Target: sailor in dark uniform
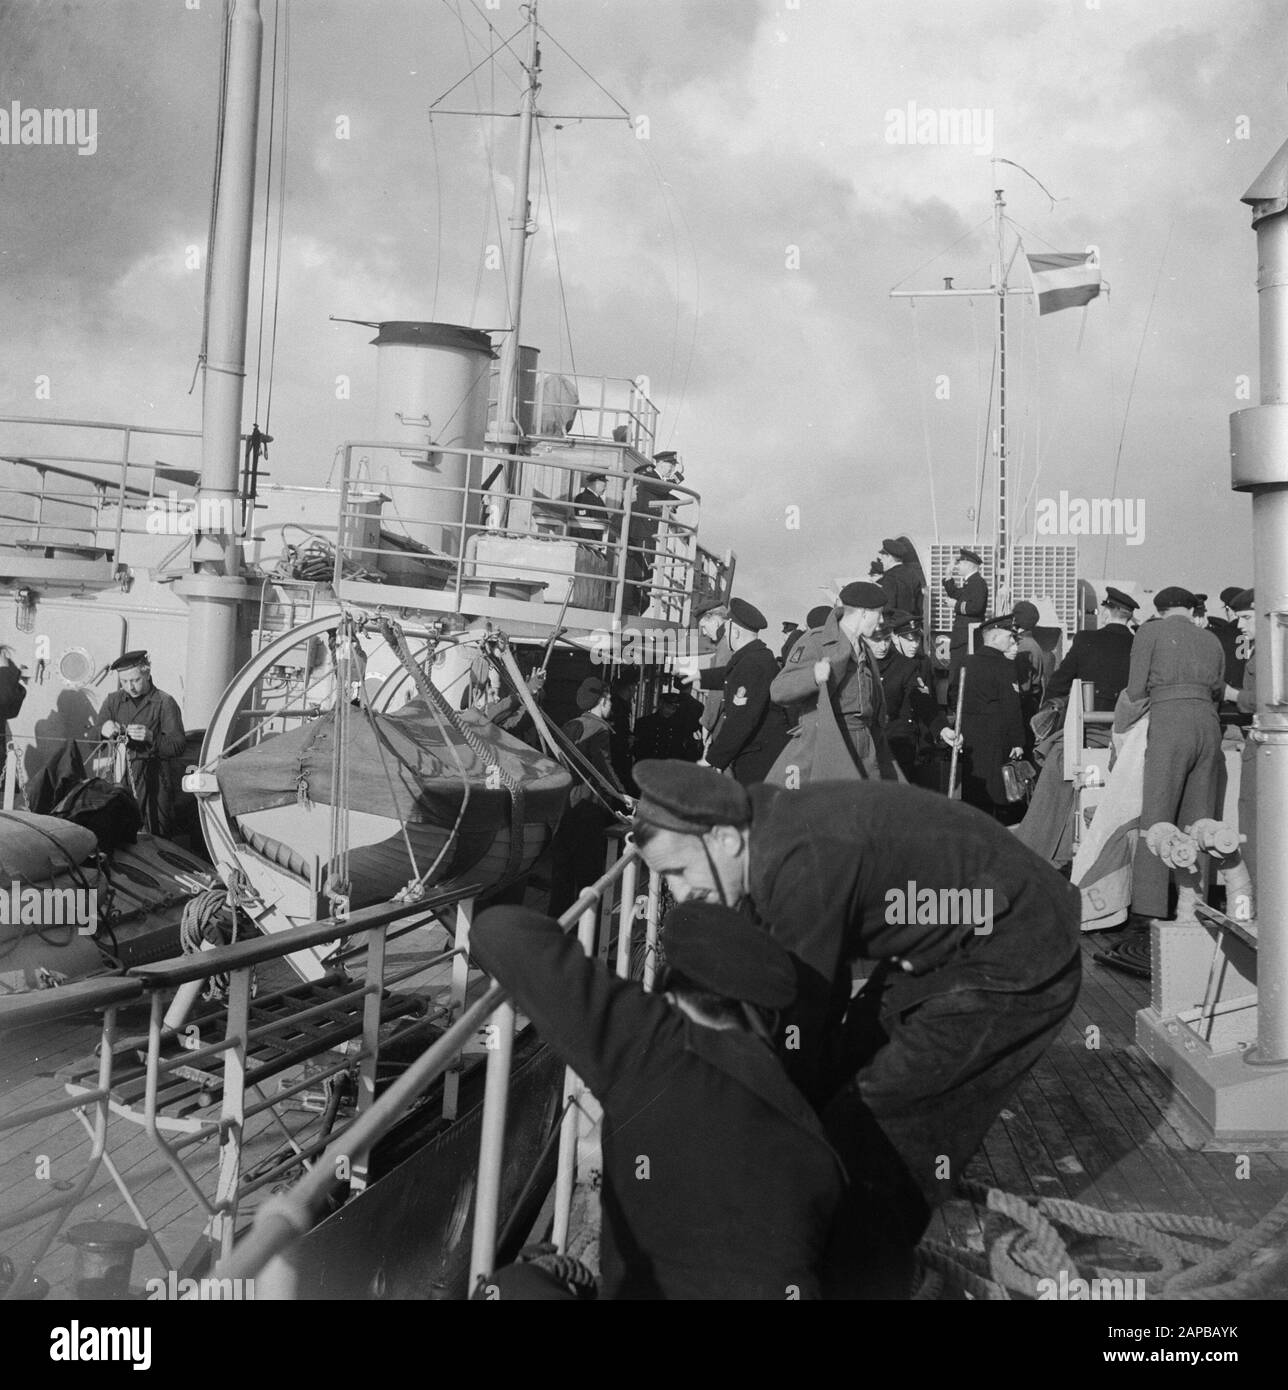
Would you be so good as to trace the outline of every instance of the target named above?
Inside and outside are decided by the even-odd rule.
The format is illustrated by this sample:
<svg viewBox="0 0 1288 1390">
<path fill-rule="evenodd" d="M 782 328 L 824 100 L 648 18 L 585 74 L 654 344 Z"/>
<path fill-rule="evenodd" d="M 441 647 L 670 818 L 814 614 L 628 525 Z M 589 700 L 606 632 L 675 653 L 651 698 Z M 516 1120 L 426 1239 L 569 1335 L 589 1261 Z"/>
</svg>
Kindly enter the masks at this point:
<svg viewBox="0 0 1288 1390">
<path fill-rule="evenodd" d="M 958 675 L 968 656 L 969 629 L 972 624 L 982 622 L 987 612 L 989 596 L 987 586 L 981 574 L 982 558 L 974 551 L 962 547 L 949 577 L 943 579 L 943 587 L 954 604 L 954 620 L 951 635 L 948 697 L 950 708 L 955 708 Z"/>
<path fill-rule="evenodd" d="M 138 803 L 145 827 L 150 833 L 166 837 L 174 832 L 175 761 L 183 756 L 187 743 L 180 709 L 173 698 L 153 685 L 147 651 L 126 652 L 108 668 L 119 673 L 120 688 L 106 696 L 98 715 L 100 733 L 104 739 L 126 738 L 127 787 Z"/>
<path fill-rule="evenodd" d="M 886 594 L 885 608 L 902 610 L 919 617 L 924 610 L 925 577 L 914 547 L 907 537 L 884 539 L 878 558 L 882 565 L 882 573 L 877 581 Z"/>
<path fill-rule="evenodd" d="M 568 532 L 569 537 L 592 544 L 603 544 L 613 531 L 609 511 L 604 501 L 607 485 L 607 476 L 601 473 L 592 473 L 585 478 L 583 487 L 573 498 L 574 516 L 578 522 L 588 522 L 592 525 L 571 526 Z"/>
<path fill-rule="evenodd" d="M 1005 1102 L 1050 1043 L 1075 1002 L 1080 980 L 1080 901 L 1077 891 L 991 819 L 934 793 L 892 782 L 826 783 L 790 791 L 767 784 L 747 789 L 688 764 L 639 763 L 635 840 L 651 870 L 662 875 L 678 901 L 718 901 L 751 911 L 798 960 L 799 994 L 788 1024 L 784 1061 L 816 1104 L 849 1172 L 866 1263 L 905 1279 L 932 1206 L 946 1199 Z M 850 1002 L 852 961 L 880 962 L 863 991 Z M 944 891 L 971 888 L 982 895 L 957 914 Z M 900 1290 L 887 1283 L 885 1296 L 907 1296 Z"/>
<path fill-rule="evenodd" d="M 1076 633 L 1068 653 L 1047 684 L 1046 702 L 1066 701 L 1077 683 L 1092 682 L 1095 688 L 1094 709 L 1099 712 L 1112 712 L 1127 681 L 1133 635 L 1128 625 L 1139 606 L 1131 596 L 1109 585 L 1099 615 L 1098 629 Z"/>
<path fill-rule="evenodd" d="M 636 721 L 632 743 L 632 760 L 653 759 L 679 759 L 695 762 L 702 757 L 702 737 L 698 711 L 694 702 L 673 687 L 665 687 L 660 693 L 658 711 Z M 685 705 L 693 707 L 692 716 L 686 715 Z"/>
<path fill-rule="evenodd" d="M 822 780 L 884 777 L 896 781 L 901 774 L 885 740 L 886 706 L 879 672 L 865 640 L 879 625 L 886 595 L 878 585 L 866 581 L 847 584 L 839 594 L 840 612 L 833 611 L 820 629 L 808 632 L 792 649 L 787 665 L 774 681 L 770 695 L 777 704 L 801 711 L 790 740 L 766 780 L 788 788 Z"/>
<path fill-rule="evenodd" d="M 1008 760 L 1023 757 L 1023 723 L 1014 660 L 1019 645 L 1011 617 L 1007 615 L 982 626 L 983 648 L 966 660 L 961 728 L 964 756 L 962 799 L 1009 825 L 1023 813 L 1023 803 L 1011 803 L 1006 796 L 1002 767 Z"/>
<path fill-rule="evenodd" d="M 744 786 L 763 781 L 789 739 L 785 714 L 771 699 L 770 692 L 779 666 L 768 646 L 757 636 L 768 624 L 762 612 L 738 597 L 729 602 L 728 638 L 732 654 L 726 667 L 703 670 L 699 677 L 703 689 L 722 689 L 723 697 L 720 717 L 713 731 L 705 762 L 720 771 L 728 769 Z"/>
<path fill-rule="evenodd" d="M 1045 704 L 1034 723 L 1049 729 L 1038 741 L 1044 761 L 1025 817 L 1016 828 L 1016 837 L 1059 869 L 1071 862 L 1073 854 L 1071 817 L 1077 800 L 1074 785 L 1064 780 L 1064 743 L 1062 713 L 1069 697 L 1082 699 L 1082 682 L 1094 684 L 1094 711 L 1111 712 L 1128 680 L 1133 634 L 1128 624 L 1139 605 L 1130 595 L 1109 585 L 1099 612 L 1099 627 L 1076 633 L 1066 656 L 1047 683 Z M 1109 728 L 1089 725 L 1084 728 L 1085 746 L 1107 748 L 1111 741 Z"/>
<path fill-rule="evenodd" d="M 892 628 L 884 620 L 868 640 L 881 680 L 888 720 L 885 731 L 890 750 L 908 780 L 913 781 L 919 742 L 919 726 L 915 704 L 920 676 L 918 664 L 894 648 Z"/>
<path fill-rule="evenodd" d="M 1225 679 L 1227 686 L 1237 690 L 1242 689 L 1245 665 L 1251 652 L 1249 643 L 1241 628 L 1235 604 L 1246 591 L 1235 585 L 1221 591 L 1220 598 L 1228 617 L 1209 616 L 1206 627 L 1220 640 L 1225 656 Z M 1220 705 L 1219 716 L 1223 729 L 1231 726 L 1245 730 L 1251 723 L 1250 716 L 1239 710 L 1237 701 L 1227 700 Z"/>
<path fill-rule="evenodd" d="M 844 1172 L 808 1102 L 790 1082 L 771 1046 L 775 1017 L 795 997 L 795 972 L 786 950 L 744 916 L 716 905 L 695 902 L 672 910 L 664 923 L 665 993 L 649 993 L 584 954 L 575 935 L 565 934 L 554 920 L 518 907 L 495 908 L 480 915 L 472 930 L 470 951 L 603 1105 L 602 1294 L 612 1299 L 818 1299 L 820 1270 L 845 1189 Z M 709 776 L 741 791 L 736 781 Z"/>
<path fill-rule="evenodd" d="M 1217 637 L 1194 624 L 1195 595 L 1171 585 L 1158 592 L 1153 600 L 1161 620 L 1143 625 L 1133 643 L 1126 695 L 1133 702 L 1148 700 L 1149 725 L 1144 764 L 1140 825 L 1142 832 L 1160 821 L 1184 827 L 1216 814 L 1221 736 L 1216 704 L 1225 696 L 1224 654 Z M 1137 915 L 1163 920 L 1168 914 L 1169 867 L 1149 850 L 1143 832 L 1138 840 L 1133 865 L 1131 911 Z M 1176 871 L 1179 888 L 1178 920 L 1192 920 L 1199 879 L 1197 871 Z"/>
</svg>

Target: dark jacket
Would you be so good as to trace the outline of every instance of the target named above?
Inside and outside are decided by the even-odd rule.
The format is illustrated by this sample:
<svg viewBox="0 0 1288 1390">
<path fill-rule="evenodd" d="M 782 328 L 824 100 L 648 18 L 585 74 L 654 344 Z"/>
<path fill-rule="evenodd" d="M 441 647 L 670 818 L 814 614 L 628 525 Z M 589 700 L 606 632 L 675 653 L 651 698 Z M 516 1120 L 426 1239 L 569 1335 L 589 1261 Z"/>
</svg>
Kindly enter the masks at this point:
<svg viewBox="0 0 1288 1390">
<path fill-rule="evenodd" d="M 632 744 L 632 760 L 636 762 L 647 759 L 678 759 L 696 762 L 702 755 L 701 727 L 696 719 L 686 717 L 682 709 L 668 718 L 659 712 L 643 717 L 636 722 Z"/>
<path fill-rule="evenodd" d="M 1047 684 L 1046 700 L 1068 699 L 1075 683 L 1090 681 L 1095 685 L 1094 710 L 1110 713 L 1115 707 L 1119 694 L 1127 684 L 1133 635 L 1124 623 L 1112 623 L 1098 630 L 1079 632 L 1074 637 L 1069 651 Z"/>
<path fill-rule="evenodd" d="M 1014 662 L 996 649 L 987 647 L 967 659 L 965 666 L 965 681 L 961 733 L 964 739 L 965 777 L 983 787 L 992 803 L 1001 805 L 1007 802 L 1002 776 L 1002 766 L 1008 760 L 1009 750 L 1024 745 L 1024 727 L 1019 696 L 1014 686 L 1016 675 Z"/>
<path fill-rule="evenodd" d="M 982 621 L 987 613 L 988 601 L 988 589 L 981 573 L 977 571 L 962 581 L 949 577 L 943 579 L 943 587 L 954 604 L 954 619 L 950 645 L 954 648 L 965 648 L 970 624 Z"/>
<path fill-rule="evenodd" d="M 178 763 L 186 751 L 186 737 L 179 707 L 171 696 L 154 686 L 138 699 L 119 689 L 109 694 L 98 712 L 97 721 L 99 727 L 111 720 L 123 729 L 133 724 L 144 725 L 148 737 L 142 742 L 130 741 L 127 746 L 131 789 L 139 804 L 145 826 L 152 833 L 167 837 L 173 832 L 175 783 L 181 768 Z"/>
<path fill-rule="evenodd" d="M 531 1019 L 540 1037 L 577 1073 L 603 1106 L 603 1221 L 601 1255 L 604 1297 L 624 1299 L 782 1299 L 819 1297 L 818 1269 L 845 1186 L 841 1168 L 812 1111 L 766 1044 L 742 1030 L 717 1031 L 695 1024 L 662 997 L 615 976 L 547 917 L 509 911 L 483 914 L 474 926 L 470 947 L 481 966 L 509 991 L 517 1008 Z"/>
<path fill-rule="evenodd" d="M 886 594 L 886 607 L 901 609 L 921 619 L 923 614 L 925 581 L 920 565 L 901 561 L 884 572 L 877 581 Z"/>
<path fill-rule="evenodd" d="M 720 720 L 716 724 L 707 753 L 707 761 L 718 770 L 730 769 L 737 780 L 745 786 L 763 781 L 789 740 L 785 712 L 771 700 L 770 691 L 778 672 L 778 663 L 765 643 L 757 638 L 734 652 L 725 668 L 713 668 L 702 673 L 703 688 L 714 688 L 718 683 L 723 692 Z"/>
</svg>

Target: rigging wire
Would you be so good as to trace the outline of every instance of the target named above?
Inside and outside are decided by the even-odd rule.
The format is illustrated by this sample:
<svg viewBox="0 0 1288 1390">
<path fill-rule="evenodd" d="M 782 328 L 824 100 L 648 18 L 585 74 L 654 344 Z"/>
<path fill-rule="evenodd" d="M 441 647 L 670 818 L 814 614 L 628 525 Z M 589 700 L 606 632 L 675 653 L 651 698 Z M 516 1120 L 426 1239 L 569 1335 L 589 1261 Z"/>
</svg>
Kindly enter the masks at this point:
<svg viewBox="0 0 1288 1390">
<path fill-rule="evenodd" d="M 278 222 L 275 255 L 273 310 L 269 349 L 269 364 L 265 411 L 264 433 L 268 434 L 271 417 L 281 285 L 281 275 L 286 197 L 287 144 L 289 125 L 290 11 L 288 0 L 283 0 L 282 112 L 279 157 L 278 192 Z"/>
<path fill-rule="evenodd" d="M 920 265 L 916 267 L 891 287 L 891 291 L 897 290 L 910 279 L 955 248 L 968 238 L 974 235 L 984 228 L 991 226 L 992 220 L 991 216 L 969 228 L 948 246 L 940 250 Z"/>
<path fill-rule="evenodd" d="M 435 242 L 435 272 L 430 316 L 432 321 L 437 321 L 437 310 L 443 254 L 442 187 L 440 159 L 433 116 L 429 114 L 428 121 L 433 163 L 435 211 L 436 219 Z"/>
<path fill-rule="evenodd" d="M 615 97 L 567 50 L 551 32 L 538 22 L 538 30 L 548 38 L 578 69 L 585 76 L 618 107 L 619 111 L 629 119 L 631 114 L 624 105 Z"/>
<path fill-rule="evenodd" d="M 264 433 L 268 432 L 270 420 L 278 319 L 280 303 L 282 254 L 284 232 L 286 135 L 288 115 L 289 51 L 289 11 L 282 0 L 278 0 L 274 10 L 273 42 L 270 71 L 270 114 L 267 151 L 263 232 L 260 273 L 261 280 L 257 338 L 256 380 L 253 418 L 257 423 L 260 418 L 260 393 L 264 370 L 265 312 L 269 275 L 268 243 L 273 201 L 273 174 L 279 78 L 278 57 L 279 27 L 282 32 L 283 53 L 281 71 L 282 110 L 277 195 L 277 235 L 273 276 L 273 296 L 264 420 Z"/>
<path fill-rule="evenodd" d="M 917 308 L 917 299 L 908 300 L 913 317 L 914 358 L 917 387 L 917 398 L 919 402 L 929 486 L 930 501 L 935 544 L 939 543 L 940 535 L 937 510 L 928 415 L 923 394 L 923 364 Z"/>
<path fill-rule="evenodd" d="M 1161 283 L 1162 276 L 1175 225 L 1175 213 L 1169 222 L 1164 246 L 1158 261 L 1157 271 L 1129 384 L 1115 460 L 1109 497 L 1117 496 L 1117 486 L 1130 409 L 1150 324 Z M 1106 534 L 1102 563 L 1102 579 L 1107 573 L 1110 535 Z"/>
<path fill-rule="evenodd" d="M 563 323 L 573 375 L 577 375 L 575 351 L 573 346 L 565 283 L 561 261 L 555 207 L 551 200 L 551 192 L 540 122 L 535 122 L 543 188 L 548 209 L 551 234 L 556 266 L 556 272 Z"/>
</svg>

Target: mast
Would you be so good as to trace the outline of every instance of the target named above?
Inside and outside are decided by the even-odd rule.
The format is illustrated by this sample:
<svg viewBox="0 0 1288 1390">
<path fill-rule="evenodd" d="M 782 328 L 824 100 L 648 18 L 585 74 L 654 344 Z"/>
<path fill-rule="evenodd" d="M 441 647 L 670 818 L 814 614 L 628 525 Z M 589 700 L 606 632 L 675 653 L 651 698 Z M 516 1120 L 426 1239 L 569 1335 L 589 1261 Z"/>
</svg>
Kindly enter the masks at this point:
<svg viewBox="0 0 1288 1390">
<path fill-rule="evenodd" d="M 523 433 L 518 420 L 521 315 L 527 238 L 531 235 L 529 188 L 532 140 L 536 116 L 536 100 L 540 85 L 540 59 L 536 0 L 525 6 L 527 18 L 527 60 L 525 65 L 528 81 L 523 93 L 520 115 L 518 158 L 514 186 L 514 195 L 509 223 L 508 262 L 510 270 L 506 337 L 503 345 L 499 377 L 496 427 L 497 442 L 516 449 Z"/>
<path fill-rule="evenodd" d="M 1288 1063 L 1288 860 L 1283 847 L 1284 826 L 1288 824 L 1288 146 L 1286 142 L 1240 200 L 1252 208 L 1257 241 L 1260 348 L 1260 404 L 1231 415 L 1232 487 L 1252 496 L 1254 590 L 1256 607 L 1256 712 L 1249 736 L 1255 748 L 1256 814 L 1257 985 L 1258 1003 L 1256 1050 L 1244 1060 L 1268 1067 Z M 1260 1113 L 1271 1128 L 1274 1109 L 1268 1091 Z"/>
<path fill-rule="evenodd" d="M 996 528 L 993 605 L 995 611 L 1005 611 L 1004 602 L 1009 599 L 1011 534 L 1008 504 L 1007 443 L 1006 307 L 1008 296 L 1033 293 L 1030 286 L 1010 286 L 1007 282 L 1008 267 L 1004 243 L 1006 206 L 1003 188 L 995 188 L 993 205 L 994 247 L 991 285 L 987 288 L 957 288 L 950 277 L 945 278 L 945 288 L 933 290 L 891 290 L 891 297 L 918 299 L 923 298 L 996 296 L 998 308 L 995 324 L 995 341 L 998 365 L 998 426 L 996 438 L 997 473 L 996 510 Z"/>
<path fill-rule="evenodd" d="M 183 705 L 186 725 L 204 728 L 236 670 L 237 615 L 249 587 L 241 576 L 242 554 L 236 531 L 246 333 L 250 271 L 262 37 L 259 0 L 231 0 L 225 119 L 212 243 L 208 250 L 211 271 L 207 355 L 203 370 L 201 478 L 196 501 L 199 532 L 194 536 L 190 574 L 175 587 L 188 604 L 190 620 Z"/>
<path fill-rule="evenodd" d="M 994 573 L 994 606 L 997 611 L 1006 611 L 1009 607 L 1009 530 L 1007 480 L 1006 314 L 1007 295 L 1005 254 L 1003 242 L 1004 212 L 1005 205 L 1003 189 L 994 189 L 993 215 L 995 238 L 995 257 L 994 280 L 998 303 L 997 336 L 999 372 L 996 521 L 997 530 Z"/>
</svg>

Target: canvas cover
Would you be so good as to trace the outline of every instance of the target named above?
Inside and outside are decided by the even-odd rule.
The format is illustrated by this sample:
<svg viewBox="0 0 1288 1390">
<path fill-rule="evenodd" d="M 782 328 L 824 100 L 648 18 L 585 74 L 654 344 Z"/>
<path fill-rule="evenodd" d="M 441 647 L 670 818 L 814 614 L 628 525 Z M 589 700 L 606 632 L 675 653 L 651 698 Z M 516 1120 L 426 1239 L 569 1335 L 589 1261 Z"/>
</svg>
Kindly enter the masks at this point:
<svg viewBox="0 0 1288 1390">
<path fill-rule="evenodd" d="M 350 710 L 347 758 L 350 809 L 412 823 L 424 823 L 448 830 L 455 824 L 462 796 L 462 780 L 456 759 L 426 701 L 417 697 L 392 714 L 369 717 L 362 710 Z M 275 737 L 221 762 L 216 777 L 228 811 L 233 817 L 307 800 L 331 805 L 335 714 L 329 713 L 310 724 Z M 510 798 L 501 777 L 518 778 L 524 790 L 524 819 L 528 822 L 544 821 L 552 831 L 562 812 L 571 784 L 571 775 L 557 763 L 498 729 L 476 711 L 456 714 L 488 748 L 487 760 L 481 759 L 449 724 L 445 727 L 469 779 L 470 797 L 462 832 L 508 822 Z"/>
</svg>

